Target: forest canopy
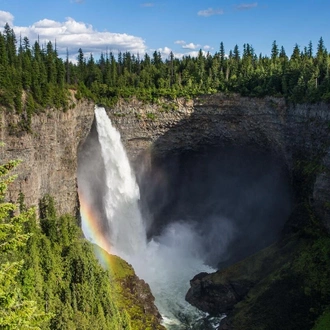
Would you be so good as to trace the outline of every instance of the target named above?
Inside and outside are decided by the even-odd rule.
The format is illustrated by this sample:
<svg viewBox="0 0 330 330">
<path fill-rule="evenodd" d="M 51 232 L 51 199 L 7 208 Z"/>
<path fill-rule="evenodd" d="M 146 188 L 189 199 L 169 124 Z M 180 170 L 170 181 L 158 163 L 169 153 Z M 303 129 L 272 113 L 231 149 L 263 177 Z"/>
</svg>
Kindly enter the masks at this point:
<svg viewBox="0 0 330 330">
<path fill-rule="evenodd" d="M 68 99 L 68 89 L 76 90 L 76 98 L 86 97 L 98 103 L 110 106 L 121 97 L 128 98 L 133 95 L 147 102 L 151 102 L 160 97 L 175 98 L 180 96 L 193 97 L 199 94 L 207 94 L 219 92 L 235 92 L 244 96 L 257 97 L 271 96 L 283 97 L 289 102 L 296 103 L 330 101 L 330 80 L 329 76 L 330 56 L 321 37 L 315 50 L 311 42 L 305 47 L 294 45 L 291 54 L 287 54 L 284 48 L 278 45 L 276 41 L 270 42 L 271 49 L 270 56 L 258 54 L 252 46 L 246 42 L 241 49 L 236 44 L 232 50 L 227 50 L 221 41 L 218 51 L 213 54 L 200 51 L 197 57 L 185 56 L 177 59 L 172 52 L 165 60 L 157 50 L 151 55 L 132 54 L 128 52 L 119 52 L 117 56 L 110 52 L 102 53 L 97 60 L 91 53 L 87 55 L 79 48 L 76 63 L 69 61 L 69 54 L 62 60 L 52 42 L 41 45 L 38 40 L 31 44 L 27 37 L 17 38 L 12 28 L 7 23 L 0 35 L 0 104 L 24 116 L 24 124 L 28 129 L 32 114 L 48 107 L 53 107 L 66 110 L 69 106 Z"/>
</svg>

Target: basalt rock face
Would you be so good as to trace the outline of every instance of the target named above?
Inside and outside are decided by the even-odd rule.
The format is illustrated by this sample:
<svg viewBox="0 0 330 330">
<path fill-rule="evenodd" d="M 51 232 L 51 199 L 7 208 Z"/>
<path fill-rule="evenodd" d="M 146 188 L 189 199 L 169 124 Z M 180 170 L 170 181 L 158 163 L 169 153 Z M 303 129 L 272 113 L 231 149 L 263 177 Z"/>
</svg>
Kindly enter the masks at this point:
<svg viewBox="0 0 330 330">
<path fill-rule="evenodd" d="M 145 104 L 135 99 L 128 102 L 120 101 L 113 109 L 106 109 L 112 121 L 120 132 L 130 159 L 133 165 L 138 163 L 140 169 L 148 170 L 154 159 L 165 159 L 167 155 L 186 150 L 193 150 L 199 146 L 207 145 L 222 146 L 239 146 L 260 150 L 265 150 L 280 159 L 292 175 L 293 181 L 298 175 L 302 186 L 308 186 L 310 190 L 310 197 L 325 225 L 330 229 L 330 207 L 328 203 L 330 195 L 330 142 L 329 135 L 330 111 L 329 106 L 324 104 L 287 106 L 283 99 L 269 98 L 260 99 L 254 98 L 246 98 L 235 95 L 216 94 L 200 97 L 193 100 L 180 99 L 173 101 L 166 101 L 155 104 Z M 5 147 L 0 148 L 1 160 L 20 159 L 24 162 L 19 166 L 19 178 L 9 189 L 9 197 L 16 201 L 19 191 L 24 192 L 26 205 L 36 205 L 41 197 L 47 193 L 54 196 L 60 213 L 74 213 L 77 205 L 76 178 L 78 148 L 89 132 L 94 118 L 94 104 L 86 102 L 79 102 L 74 109 L 63 112 L 48 110 L 32 118 L 31 133 L 11 134 L 12 128 L 8 125 L 19 119 L 1 112 L 0 140 L 6 143 Z M 300 178 L 307 173 L 310 181 L 306 182 Z"/>
<path fill-rule="evenodd" d="M 234 280 L 227 278 L 222 279 L 222 281 L 214 280 L 210 274 L 206 273 L 200 273 L 193 278 L 190 282 L 191 287 L 187 293 L 186 300 L 191 304 L 199 309 L 212 315 L 218 315 L 225 314 L 233 310 L 235 305 L 244 298 L 254 283 L 247 280 Z"/>
<path fill-rule="evenodd" d="M 10 186 L 8 192 L 8 198 L 16 202 L 20 191 L 25 195 L 25 202 L 28 206 L 37 205 L 40 199 L 48 193 L 55 198 L 56 206 L 59 215 L 69 213 L 74 215 L 78 207 L 76 176 L 77 166 L 77 153 L 78 147 L 89 133 L 94 117 L 94 104 L 87 102 L 77 102 L 75 108 L 64 112 L 57 110 L 47 110 L 32 117 L 31 132 L 19 131 L 14 129 L 19 119 L 18 117 L 4 112 L 0 113 L 0 140 L 6 144 L 0 150 L 1 163 L 11 159 L 19 159 L 23 162 L 17 168 L 18 177 Z"/>
<path fill-rule="evenodd" d="M 138 164 L 139 171 L 148 171 L 155 159 L 165 161 L 168 155 L 196 149 L 200 146 L 207 145 L 229 147 L 239 147 L 260 150 L 272 154 L 286 167 L 290 174 L 297 191 L 309 189 L 308 194 L 317 214 L 322 220 L 325 226 L 330 230 L 330 207 L 329 203 L 330 189 L 330 105 L 322 104 L 288 106 L 283 99 L 271 98 L 258 99 L 241 97 L 237 95 L 229 95 L 217 94 L 200 97 L 193 100 L 185 100 L 181 99 L 171 102 L 150 105 L 146 105 L 136 100 L 129 102 L 120 102 L 114 109 L 108 109 L 108 113 L 113 122 L 120 132 L 127 151 L 132 163 Z"/>
<path fill-rule="evenodd" d="M 198 308 L 213 315 L 220 315 L 224 314 L 229 315 L 236 313 L 240 302 L 251 300 L 261 292 L 266 291 L 284 274 L 285 270 L 280 270 L 287 268 L 282 266 L 291 263 L 291 259 L 295 259 L 304 245 L 304 239 L 300 239 L 295 235 L 286 237 L 280 241 L 271 245 L 251 256 L 237 263 L 226 268 L 210 274 L 206 273 L 202 273 L 195 276 L 190 282 L 190 288 L 186 295 L 186 299 L 189 303 Z M 287 292 L 286 299 L 289 300 L 292 295 Z M 283 292 L 276 292 L 272 295 L 280 294 L 283 295 Z"/>
</svg>

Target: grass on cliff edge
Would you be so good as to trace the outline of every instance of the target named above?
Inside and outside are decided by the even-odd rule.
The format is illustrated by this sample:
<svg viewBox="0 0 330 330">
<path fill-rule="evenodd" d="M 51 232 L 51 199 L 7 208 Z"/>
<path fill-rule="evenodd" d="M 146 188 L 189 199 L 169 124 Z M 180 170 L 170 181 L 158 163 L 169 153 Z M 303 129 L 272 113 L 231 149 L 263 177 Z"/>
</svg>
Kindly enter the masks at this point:
<svg viewBox="0 0 330 330">
<path fill-rule="evenodd" d="M 102 266 L 108 269 L 115 291 L 115 300 L 120 310 L 127 312 L 129 316 L 131 325 L 131 330 L 166 330 L 163 326 L 159 324 L 159 320 L 155 314 L 156 310 L 151 307 L 154 303 L 154 298 L 152 295 L 148 284 L 141 280 L 136 276 L 133 267 L 122 259 L 114 255 L 109 254 L 98 246 L 94 245 L 94 250 L 97 257 L 101 262 Z"/>
</svg>

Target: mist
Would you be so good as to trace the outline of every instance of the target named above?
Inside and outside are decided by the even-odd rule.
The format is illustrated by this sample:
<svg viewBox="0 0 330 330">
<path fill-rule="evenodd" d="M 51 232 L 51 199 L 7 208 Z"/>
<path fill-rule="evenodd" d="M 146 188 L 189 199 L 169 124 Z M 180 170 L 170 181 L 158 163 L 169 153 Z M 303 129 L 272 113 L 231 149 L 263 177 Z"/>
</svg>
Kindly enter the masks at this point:
<svg viewBox="0 0 330 330">
<path fill-rule="evenodd" d="M 162 157 L 156 157 L 150 153 L 143 154 L 137 161 L 132 171 L 124 149 L 120 141 L 119 133 L 115 131 L 105 113 L 96 113 L 96 119 L 89 135 L 78 151 L 78 183 L 79 193 L 98 215 L 95 219 L 102 235 L 111 245 L 111 252 L 118 255 L 133 265 L 136 274 L 150 285 L 157 306 L 168 329 L 200 329 L 196 325 L 204 315 L 186 302 L 184 298 L 189 288 L 189 281 L 199 272 L 211 272 L 241 259 L 273 242 L 278 236 L 290 212 L 291 204 L 289 180 L 282 162 L 271 155 L 245 149 L 202 146 L 192 151 L 177 150 Z M 86 238 L 97 244 L 101 244 L 98 236 L 87 230 L 87 226 L 81 223 Z"/>
<path fill-rule="evenodd" d="M 217 147 L 204 145 L 190 151 L 176 150 L 161 157 L 156 157 L 149 154 L 142 155 L 136 163 L 135 169 L 141 194 L 140 207 L 146 222 L 148 238 L 159 235 L 167 225 L 180 219 L 193 224 L 202 240 L 203 260 L 213 267 L 218 267 L 235 262 L 267 246 L 277 239 L 291 211 L 292 199 L 292 192 L 290 186 L 290 178 L 283 161 L 270 153 L 260 152 L 253 148 L 225 147 Z"/>
<path fill-rule="evenodd" d="M 105 170 L 101 152 L 101 148 L 98 140 L 98 136 L 96 128 L 96 121 L 94 120 L 88 138 L 84 141 L 83 145 L 80 145 L 78 149 L 78 168 L 77 172 L 78 186 L 78 191 L 80 198 L 84 197 L 85 201 L 89 206 L 93 206 L 94 213 L 97 219 L 98 225 L 101 231 L 106 233 L 110 230 L 108 222 L 106 218 L 104 210 L 103 197 L 106 193 L 106 187 L 104 184 Z M 96 238 L 93 237 L 93 233 L 88 232 L 84 222 L 82 222 L 81 225 L 87 239 L 95 243 Z"/>
</svg>

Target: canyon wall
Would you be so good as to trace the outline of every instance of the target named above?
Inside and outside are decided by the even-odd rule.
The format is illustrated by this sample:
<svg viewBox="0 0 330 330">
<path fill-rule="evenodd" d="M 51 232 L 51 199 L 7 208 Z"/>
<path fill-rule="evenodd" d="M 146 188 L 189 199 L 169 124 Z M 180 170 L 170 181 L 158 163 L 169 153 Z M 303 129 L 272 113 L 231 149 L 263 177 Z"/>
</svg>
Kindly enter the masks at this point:
<svg viewBox="0 0 330 330">
<path fill-rule="evenodd" d="M 12 159 L 18 159 L 22 161 L 15 171 L 19 177 L 10 186 L 8 192 L 8 198 L 16 202 L 20 191 L 25 195 L 25 203 L 29 206 L 38 205 L 39 201 L 46 193 L 54 197 L 59 214 L 71 213 L 75 214 L 78 205 L 76 176 L 77 166 L 77 151 L 79 145 L 89 133 L 94 117 L 94 104 L 85 101 L 77 102 L 75 108 L 64 112 L 58 110 L 50 109 L 33 116 L 31 124 L 31 132 L 19 130 L 19 117 L 0 110 L 0 140 L 6 144 L 0 148 L 0 159 L 2 163 Z"/>
<path fill-rule="evenodd" d="M 330 106 L 325 104 L 288 106 L 283 99 L 272 98 L 268 97 L 263 99 L 241 97 L 237 95 L 214 94 L 204 96 L 189 100 L 179 99 L 172 101 L 164 100 L 154 104 L 145 104 L 135 99 L 128 101 L 121 100 L 115 107 L 107 111 L 113 123 L 119 130 L 132 163 L 144 161 L 146 167 L 152 159 L 166 157 L 167 152 L 180 152 L 193 149 L 204 144 L 219 146 L 240 146 L 265 150 L 282 160 L 294 178 L 295 173 L 308 176 L 312 181 L 306 182 L 311 188 L 310 197 L 325 225 L 330 229 Z M 76 107 L 65 112 L 48 110 L 33 117 L 30 133 L 11 134 L 13 128 L 9 124 L 19 120 L 12 115 L 1 112 L 0 141 L 5 142 L 5 147 L 0 149 L 1 162 L 11 159 L 19 159 L 23 161 L 17 170 L 18 180 L 10 187 L 9 198 L 16 201 L 19 191 L 23 191 L 27 205 L 36 205 L 41 197 L 47 193 L 54 196 L 60 213 L 75 213 L 77 204 L 76 181 L 77 159 L 77 150 L 88 134 L 92 125 L 94 105 L 88 102 L 77 102 Z"/>
<path fill-rule="evenodd" d="M 237 95 L 216 94 L 199 97 L 193 100 L 178 99 L 172 102 L 166 101 L 151 105 L 146 105 L 136 100 L 129 102 L 120 101 L 114 109 L 108 109 L 108 114 L 120 132 L 132 163 L 138 162 L 141 168 L 141 161 L 147 168 L 154 157 L 165 160 L 168 153 L 181 152 L 194 149 L 205 144 L 216 146 L 233 147 L 239 146 L 264 151 L 272 154 L 279 159 L 291 174 L 294 189 L 307 189 L 312 203 L 315 207 L 317 213 L 329 230 L 330 227 L 330 105 L 322 104 L 288 106 L 283 99 L 267 97 L 262 99 L 241 97 Z"/>
</svg>

